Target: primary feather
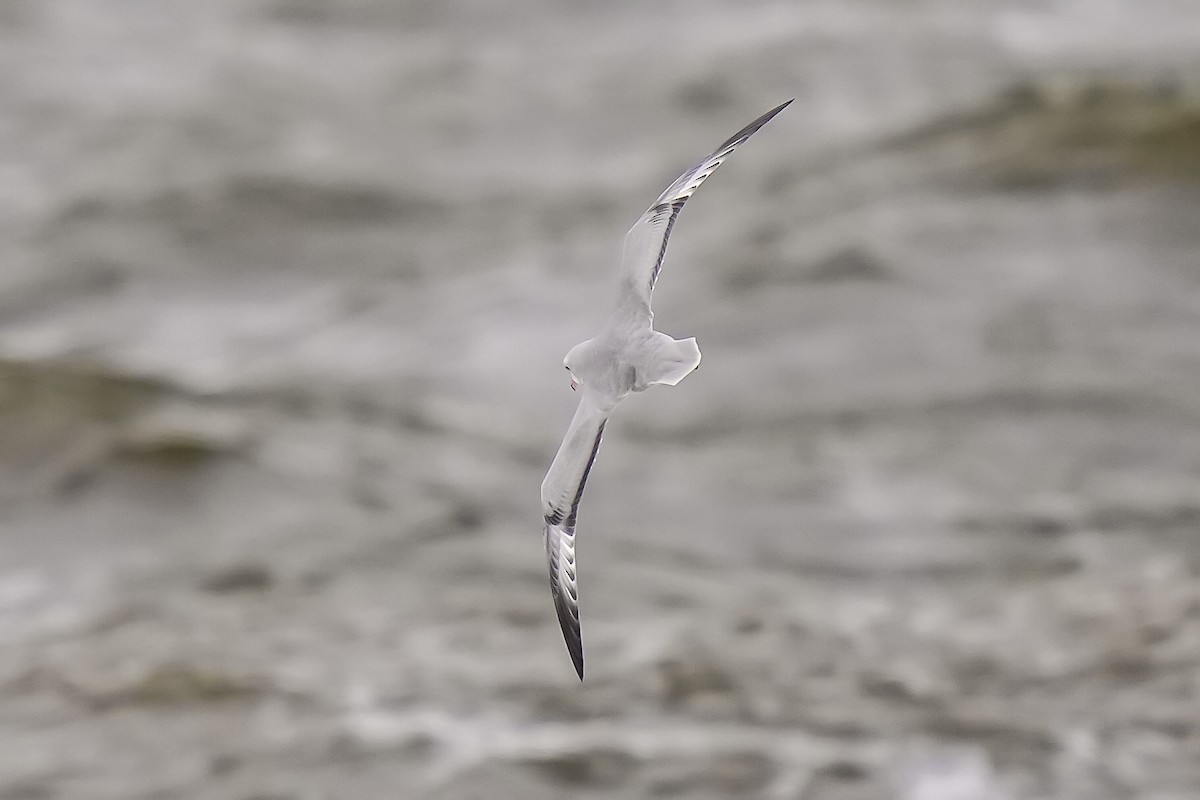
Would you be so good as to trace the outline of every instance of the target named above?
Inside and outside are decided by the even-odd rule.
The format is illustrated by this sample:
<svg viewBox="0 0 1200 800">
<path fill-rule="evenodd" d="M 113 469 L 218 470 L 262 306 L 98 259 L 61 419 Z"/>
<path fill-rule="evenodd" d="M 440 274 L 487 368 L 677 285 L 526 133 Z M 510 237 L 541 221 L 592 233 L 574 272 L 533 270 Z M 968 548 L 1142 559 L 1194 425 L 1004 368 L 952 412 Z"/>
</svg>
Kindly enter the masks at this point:
<svg viewBox="0 0 1200 800">
<path fill-rule="evenodd" d="M 622 261 L 622 283 L 618 306 L 619 311 L 651 318 L 651 297 L 663 264 L 667 245 L 673 226 L 686 202 L 702 184 L 734 151 L 793 101 L 789 100 L 764 114 L 736 133 L 720 145 L 709 155 L 677 178 L 642 215 L 625 236 Z"/>
</svg>

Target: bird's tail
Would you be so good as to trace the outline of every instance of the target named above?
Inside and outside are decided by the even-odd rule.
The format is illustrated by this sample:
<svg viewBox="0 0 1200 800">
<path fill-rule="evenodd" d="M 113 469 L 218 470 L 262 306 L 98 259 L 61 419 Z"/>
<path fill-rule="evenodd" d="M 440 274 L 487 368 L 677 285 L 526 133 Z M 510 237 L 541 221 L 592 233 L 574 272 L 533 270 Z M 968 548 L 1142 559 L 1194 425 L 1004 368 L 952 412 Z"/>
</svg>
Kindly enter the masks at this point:
<svg viewBox="0 0 1200 800">
<path fill-rule="evenodd" d="M 701 354 L 694 337 L 680 340 L 674 339 L 668 335 L 656 332 L 660 339 L 657 351 L 645 368 L 645 385 L 664 384 L 674 386 L 690 373 L 697 368 L 701 360 Z"/>
</svg>

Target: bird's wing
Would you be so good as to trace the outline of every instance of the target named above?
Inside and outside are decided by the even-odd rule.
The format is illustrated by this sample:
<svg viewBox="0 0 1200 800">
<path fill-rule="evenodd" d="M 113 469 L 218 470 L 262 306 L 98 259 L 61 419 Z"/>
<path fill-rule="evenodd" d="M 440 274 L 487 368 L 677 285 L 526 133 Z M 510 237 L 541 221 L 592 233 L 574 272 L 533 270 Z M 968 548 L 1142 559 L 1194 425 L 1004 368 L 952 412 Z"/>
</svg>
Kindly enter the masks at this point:
<svg viewBox="0 0 1200 800">
<path fill-rule="evenodd" d="M 651 296 L 662 265 L 668 240 L 673 226 L 686 201 L 732 152 L 793 101 L 789 100 L 764 114 L 728 139 L 711 154 L 676 179 L 645 212 L 627 233 L 624 242 L 621 272 L 621 285 L 618 300 L 618 316 L 651 319 Z"/>
<path fill-rule="evenodd" d="M 577 512 L 588 476 L 599 448 L 608 414 L 585 394 L 582 398 L 562 443 L 542 484 L 541 493 L 544 518 L 544 532 L 552 596 L 567 647 L 579 677 L 583 680 L 583 656 L 578 601 L 578 590 L 575 551 L 575 537 Z"/>
</svg>

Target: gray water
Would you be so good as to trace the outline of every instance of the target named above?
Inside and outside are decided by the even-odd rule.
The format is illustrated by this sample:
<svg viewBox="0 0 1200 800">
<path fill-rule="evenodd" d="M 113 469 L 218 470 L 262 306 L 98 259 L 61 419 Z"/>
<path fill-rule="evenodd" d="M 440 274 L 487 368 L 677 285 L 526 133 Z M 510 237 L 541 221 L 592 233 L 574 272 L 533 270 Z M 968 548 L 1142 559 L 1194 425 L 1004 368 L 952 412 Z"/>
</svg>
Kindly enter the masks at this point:
<svg viewBox="0 0 1200 800">
<path fill-rule="evenodd" d="M 1200 17 L 1191 0 L 722 3 L 383 2 L 9 0 L 0 14 L 0 798 L 758 798 L 946 800 L 1192 798 L 1200 780 Z M 623 230 L 676 174 L 764 109 L 797 99 L 707 183 L 679 219 L 655 302 L 659 328 L 700 339 L 705 366 L 678 386 L 630 398 L 611 423 L 581 511 L 579 554 L 588 681 L 578 684 L 556 626 L 543 563 L 537 488 L 573 409 L 560 358 L 604 320 Z"/>
</svg>

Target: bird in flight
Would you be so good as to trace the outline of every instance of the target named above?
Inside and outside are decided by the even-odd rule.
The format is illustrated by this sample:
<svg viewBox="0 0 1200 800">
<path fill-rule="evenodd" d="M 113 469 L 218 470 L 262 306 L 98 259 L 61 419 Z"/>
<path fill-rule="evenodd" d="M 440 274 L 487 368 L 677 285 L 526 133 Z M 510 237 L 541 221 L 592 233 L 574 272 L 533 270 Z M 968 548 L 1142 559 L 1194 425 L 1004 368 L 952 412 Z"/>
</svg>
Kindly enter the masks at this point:
<svg viewBox="0 0 1200 800">
<path fill-rule="evenodd" d="M 610 413 L 625 396 L 657 384 L 676 385 L 699 365 L 702 356 L 694 338 L 677 340 L 652 328 L 651 296 L 661 269 L 670 233 L 685 202 L 733 151 L 791 103 L 791 99 L 757 118 L 672 182 L 625 235 L 617 303 L 605 329 L 598 336 L 578 344 L 568 352 L 563 362 L 571 377 L 571 388 L 580 390 L 579 405 L 541 486 L 545 542 L 552 595 L 565 642 L 578 675 L 583 680 L 584 666 L 579 612 L 575 539 L 578 508 Z"/>
</svg>

